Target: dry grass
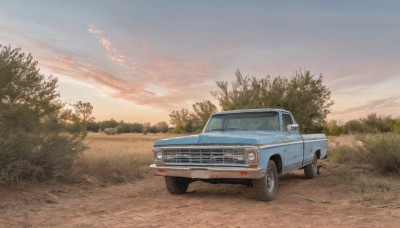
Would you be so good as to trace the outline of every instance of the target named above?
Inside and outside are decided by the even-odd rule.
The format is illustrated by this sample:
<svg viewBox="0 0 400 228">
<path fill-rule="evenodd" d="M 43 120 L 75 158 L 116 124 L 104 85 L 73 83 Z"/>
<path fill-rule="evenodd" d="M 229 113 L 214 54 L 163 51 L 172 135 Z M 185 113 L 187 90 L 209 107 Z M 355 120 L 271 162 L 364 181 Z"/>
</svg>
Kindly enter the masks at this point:
<svg viewBox="0 0 400 228">
<path fill-rule="evenodd" d="M 147 135 L 139 134 L 131 134 L 111 135 L 99 134 L 89 134 L 86 140 L 90 148 L 82 154 L 75 162 L 71 169 L 65 174 L 66 180 L 71 182 L 116 183 L 129 182 L 146 176 L 150 173 L 148 167 L 153 161 L 152 152 L 151 148 L 155 140 L 177 136 L 172 134 L 151 134 Z"/>
<path fill-rule="evenodd" d="M 394 173 L 388 174 L 383 174 L 372 165 L 374 161 L 367 155 L 372 152 L 366 149 L 366 144 L 373 140 L 365 141 L 365 136 L 346 135 L 337 137 L 329 137 L 328 149 L 329 153 L 328 159 L 324 163 L 326 171 L 318 180 L 318 183 L 324 186 L 335 188 L 335 190 L 357 195 L 357 202 L 368 206 L 375 205 L 383 205 L 392 203 L 400 200 L 400 181 L 399 176 Z M 379 137 L 379 135 L 373 135 L 370 137 Z"/>
<path fill-rule="evenodd" d="M 97 134 L 90 134 L 87 138 L 90 149 L 84 152 L 76 162 L 70 171 L 66 175 L 66 179 L 73 182 L 102 184 L 107 183 L 120 183 L 132 181 L 145 177 L 150 174 L 148 166 L 153 162 L 151 147 L 154 141 L 160 139 L 183 135 L 163 134 L 150 135 L 134 134 L 111 135 Z M 329 137 L 329 147 L 328 145 L 329 156 L 327 160 L 323 162 L 323 174 L 317 180 L 317 184 L 350 194 L 355 194 L 356 202 L 364 204 L 368 206 L 373 205 L 383 205 L 400 200 L 400 182 L 397 175 L 383 175 L 375 171 L 372 166 L 363 161 L 364 157 L 360 156 L 361 150 L 357 149 L 363 145 L 359 140 L 359 136 L 347 136 Z"/>
</svg>

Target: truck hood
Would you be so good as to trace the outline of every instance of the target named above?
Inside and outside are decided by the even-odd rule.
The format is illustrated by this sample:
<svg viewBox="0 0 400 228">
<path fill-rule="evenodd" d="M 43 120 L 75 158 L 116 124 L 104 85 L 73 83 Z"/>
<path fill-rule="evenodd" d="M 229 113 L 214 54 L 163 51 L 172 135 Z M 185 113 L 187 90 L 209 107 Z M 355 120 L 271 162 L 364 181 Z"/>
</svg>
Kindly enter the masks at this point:
<svg viewBox="0 0 400 228">
<path fill-rule="evenodd" d="M 214 144 L 225 145 L 262 145 L 274 143 L 278 143 L 283 141 L 285 137 L 281 132 L 254 131 L 253 131 L 225 131 L 219 132 L 204 133 L 197 135 L 188 136 L 182 137 L 177 137 L 159 140 L 154 143 L 154 146 L 162 146 L 185 145 L 210 145 Z"/>
</svg>

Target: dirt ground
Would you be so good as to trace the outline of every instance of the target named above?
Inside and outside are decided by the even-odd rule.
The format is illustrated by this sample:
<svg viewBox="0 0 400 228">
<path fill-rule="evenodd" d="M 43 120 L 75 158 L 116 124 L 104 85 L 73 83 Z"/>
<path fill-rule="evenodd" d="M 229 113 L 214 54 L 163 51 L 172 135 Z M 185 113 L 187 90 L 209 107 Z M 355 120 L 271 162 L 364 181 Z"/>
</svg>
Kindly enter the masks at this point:
<svg viewBox="0 0 400 228">
<path fill-rule="evenodd" d="M 197 182 L 191 184 L 187 194 L 181 195 L 171 195 L 166 191 L 163 178 L 159 177 L 149 177 L 133 183 L 117 185 L 100 186 L 67 185 L 58 183 L 24 184 L 13 187 L 0 187 L 0 227 L 338 227 L 397 227 L 400 223 L 400 208 L 377 208 L 362 204 L 358 193 L 341 191 L 334 187 L 323 186 L 319 182 L 329 175 L 329 172 L 322 173 L 320 177 L 312 180 L 304 179 L 302 171 L 296 173 L 280 177 L 278 194 L 276 200 L 269 202 L 261 202 L 256 200 L 252 188 L 240 185 L 212 184 Z"/>
</svg>

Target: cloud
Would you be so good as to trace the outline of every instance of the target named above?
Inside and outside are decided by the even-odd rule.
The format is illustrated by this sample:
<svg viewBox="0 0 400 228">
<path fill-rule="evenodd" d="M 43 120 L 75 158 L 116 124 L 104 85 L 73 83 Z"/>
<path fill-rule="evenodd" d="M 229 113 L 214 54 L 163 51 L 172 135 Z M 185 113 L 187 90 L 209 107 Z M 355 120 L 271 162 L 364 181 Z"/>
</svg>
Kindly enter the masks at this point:
<svg viewBox="0 0 400 228">
<path fill-rule="evenodd" d="M 101 45 L 105 48 L 107 55 L 111 60 L 116 62 L 119 63 L 124 63 L 127 61 L 126 60 L 125 56 L 119 53 L 112 45 L 110 40 L 106 38 L 103 34 L 103 31 L 92 25 L 91 24 L 88 28 L 88 31 L 92 36 L 98 40 Z"/>
<path fill-rule="evenodd" d="M 400 96 L 395 96 L 393 97 L 385 98 L 373 100 L 369 101 L 367 104 L 358 106 L 351 107 L 344 110 L 335 112 L 337 114 L 345 114 L 355 112 L 363 112 L 367 113 L 371 112 L 375 112 L 380 109 L 386 108 L 395 107 L 400 105 Z"/>
<path fill-rule="evenodd" d="M 148 42 L 143 42 L 132 51 L 133 53 L 134 62 L 129 60 L 123 55 L 118 53 L 109 39 L 104 36 L 104 31 L 93 25 L 88 26 L 88 27 L 88 32 L 97 39 L 107 52 L 107 56 L 112 60 L 119 63 L 124 66 L 130 68 L 136 75 L 136 77 L 141 77 L 151 83 L 168 88 L 171 87 L 180 87 L 189 86 L 197 84 L 201 84 L 208 80 L 210 80 L 214 77 L 210 73 L 210 63 L 206 60 L 200 60 L 186 56 L 182 56 L 178 54 L 155 52 Z"/>
<path fill-rule="evenodd" d="M 145 80 L 130 81 L 123 79 L 124 77 L 114 73 L 109 72 L 94 65 L 86 63 L 81 63 L 72 57 L 63 55 L 58 55 L 54 57 L 46 60 L 44 66 L 57 73 L 59 73 L 86 83 L 87 84 L 93 87 L 104 86 L 110 89 L 106 92 L 110 95 L 108 96 L 118 99 L 128 100 L 140 105 L 144 105 L 171 110 L 174 109 L 179 108 L 190 100 L 199 100 L 200 97 L 204 97 L 204 91 L 209 91 L 206 85 L 191 83 L 180 86 L 176 84 L 172 87 L 164 87 Z M 160 93 L 156 90 L 157 88 L 163 90 Z"/>
<path fill-rule="evenodd" d="M 398 115 L 398 108 L 400 105 L 400 96 L 391 96 L 393 97 L 388 97 L 380 99 L 371 100 L 366 103 L 367 104 L 356 106 L 354 106 L 341 111 L 334 111 L 331 116 L 332 120 L 333 119 L 347 120 L 357 118 L 361 116 L 366 116 L 367 114 L 374 113 L 382 113 Z"/>
</svg>

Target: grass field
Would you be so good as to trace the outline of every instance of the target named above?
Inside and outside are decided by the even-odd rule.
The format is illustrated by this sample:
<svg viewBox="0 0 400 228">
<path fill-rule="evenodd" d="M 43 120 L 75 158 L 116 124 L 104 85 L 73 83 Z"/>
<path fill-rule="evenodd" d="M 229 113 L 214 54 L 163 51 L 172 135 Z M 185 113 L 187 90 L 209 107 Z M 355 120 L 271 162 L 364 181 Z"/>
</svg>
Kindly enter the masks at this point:
<svg viewBox="0 0 400 228">
<path fill-rule="evenodd" d="M 400 204 L 400 181 L 398 169 L 400 162 L 400 135 L 390 134 L 378 134 L 376 135 L 347 135 L 336 137 L 329 137 L 329 144 L 328 148 L 329 154 L 327 161 L 325 161 L 326 169 L 330 174 L 319 178 L 319 184 L 326 186 L 335 188 L 340 192 L 358 195 L 357 201 L 367 205 L 371 205 Z M 390 172 L 385 172 L 389 166 L 390 170 Z"/>
<path fill-rule="evenodd" d="M 103 134 L 89 134 L 86 140 L 90 148 L 86 151 L 77 159 L 72 167 L 65 175 L 67 181 L 70 182 L 90 184 L 104 184 L 125 183 L 149 176 L 150 172 L 148 167 L 153 161 L 151 148 L 155 140 L 183 135 L 163 134 L 150 135 L 136 134 L 107 135 Z M 400 196 L 400 181 L 397 173 L 382 174 L 374 165 L 373 158 L 368 156 L 371 152 L 366 151 L 362 137 L 351 135 L 345 135 L 337 137 L 329 137 L 328 151 L 329 155 L 327 159 L 322 162 L 323 167 L 320 169 L 323 173 L 316 183 L 322 187 L 334 188 L 342 192 L 355 194 L 360 202 L 368 204 L 383 204 L 397 200 Z M 386 156 L 384 151 L 372 148 L 374 154 L 382 153 Z M 370 137 L 382 137 L 380 136 L 367 136 Z M 388 159 L 394 160 L 390 156 Z M 372 139 L 368 138 L 372 143 Z"/>
<path fill-rule="evenodd" d="M 65 175 L 67 181 L 74 182 L 113 183 L 118 183 L 127 182 L 145 177 L 149 174 L 148 166 L 152 163 L 153 159 L 152 154 L 152 145 L 154 141 L 159 139 L 177 136 L 172 134 L 150 134 L 146 135 L 140 134 L 132 134 L 110 135 L 92 133 L 88 135 L 86 140 L 90 148 L 82 154 L 75 162 L 70 170 Z"/>
</svg>

